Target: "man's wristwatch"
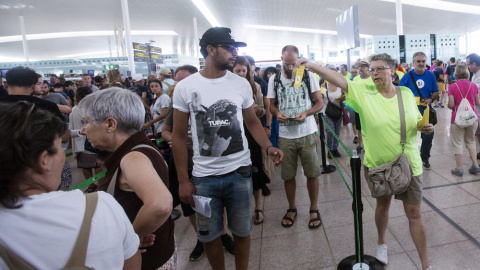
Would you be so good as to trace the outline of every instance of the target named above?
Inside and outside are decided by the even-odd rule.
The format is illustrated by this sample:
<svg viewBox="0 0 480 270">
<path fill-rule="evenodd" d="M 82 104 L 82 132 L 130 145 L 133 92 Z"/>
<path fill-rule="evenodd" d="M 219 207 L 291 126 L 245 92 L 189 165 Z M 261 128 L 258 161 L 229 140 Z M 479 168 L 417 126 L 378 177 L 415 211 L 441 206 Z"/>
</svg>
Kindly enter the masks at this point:
<svg viewBox="0 0 480 270">
<path fill-rule="evenodd" d="M 271 126 L 266 126 L 264 127 L 271 130 Z"/>
</svg>

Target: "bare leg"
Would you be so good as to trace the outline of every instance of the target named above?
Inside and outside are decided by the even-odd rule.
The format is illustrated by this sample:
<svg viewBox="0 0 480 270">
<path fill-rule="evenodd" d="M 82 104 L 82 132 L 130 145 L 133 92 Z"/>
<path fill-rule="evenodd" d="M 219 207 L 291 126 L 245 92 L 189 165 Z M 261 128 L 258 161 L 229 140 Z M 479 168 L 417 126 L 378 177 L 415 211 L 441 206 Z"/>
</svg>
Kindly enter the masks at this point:
<svg viewBox="0 0 480 270">
<path fill-rule="evenodd" d="M 224 254 L 223 247 L 220 237 L 219 237 L 213 241 L 208 243 L 204 243 L 204 246 L 207 257 L 211 266 L 213 270 L 225 270 Z"/>
<path fill-rule="evenodd" d="M 88 179 L 92 177 L 93 176 L 92 169 L 83 168 L 82 171 L 85 178 L 86 179 Z"/>
<path fill-rule="evenodd" d="M 289 209 L 295 209 L 296 207 L 295 201 L 296 185 L 296 181 L 294 177 L 293 179 L 284 181 L 284 185 L 287 198 L 289 205 Z M 292 212 L 288 212 L 287 215 L 289 217 L 293 219 L 295 215 L 296 214 Z M 282 221 L 285 225 L 293 223 L 290 221 Z"/>
<path fill-rule="evenodd" d="M 470 149 L 468 149 L 469 153 L 472 163 L 472 167 L 477 167 L 474 165 L 478 165 L 476 155 L 476 149 L 474 148 Z"/>
<path fill-rule="evenodd" d="M 260 189 L 256 191 L 254 191 L 253 196 L 254 194 L 255 208 L 256 209 L 262 210 L 261 209 L 263 208 L 261 207 L 262 201 L 261 191 Z"/>
<path fill-rule="evenodd" d="M 427 243 L 425 230 L 422 218 L 421 216 L 420 205 L 410 205 L 404 203 L 405 212 L 409 221 L 410 234 L 415 245 L 421 261 L 422 265 L 422 269 L 425 269 L 429 267 L 429 263 L 427 249 Z"/>
<path fill-rule="evenodd" d="M 235 255 L 235 262 L 236 270 L 244 270 L 248 269 L 249 256 L 250 246 L 250 236 L 244 237 L 240 237 L 233 234 L 234 239 Z"/>
<path fill-rule="evenodd" d="M 463 155 L 461 154 L 455 154 L 456 166 L 455 170 L 457 170 L 461 168 L 462 168 L 462 159 Z M 475 154 L 475 159 L 476 157 L 476 152 Z M 476 162 L 476 159 L 475 160 Z"/>
<path fill-rule="evenodd" d="M 361 130 L 358 130 L 358 135 L 359 139 L 358 146 L 363 147 L 363 140 Z"/>
<path fill-rule="evenodd" d="M 262 200 L 261 189 L 254 191 L 253 195 L 254 195 L 255 206 L 255 210 L 262 210 Z M 263 213 L 260 212 L 259 214 L 259 218 L 258 222 L 263 221 Z M 254 214 L 254 218 L 256 215 L 256 214 Z"/>
<path fill-rule="evenodd" d="M 311 204 L 310 206 L 310 210 L 316 210 L 318 209 L 317 202 L 318 204 L 319 186 L 318 178 L 307 178 L 307 189 L 308 191 Z M 310 219 L 317 218 L 317 214 L 315 213 L 310 213 Z M 314 226 L 318 225 L 321 221 L 314 221 L 313 224 Z"/>
<path fill-rule="evenodd" d="M 377 203 L 375 211 L 375 221 L 377 229 L 378 237 L 378 245 L 386 244 L 385 237 L 385 235 L 388 223 L 389 214 L 389 210 L 391 202 L 392 196 L 383 196 L 385 197 L 380 197 L 376 199 Z"/>
<path fill-rule="evenodd" d="M 196 219 L 195 214 L 193 214 L 188 217 L 193 228 L 194 228 L 195 232 L 197 232 Z"/>
<path fill-rule="evenodd" d="M 352 124 L 352 129 L 355 136 L 358 136 L 358 131 L 356 129 L 356 124 Z"/>
</svg>

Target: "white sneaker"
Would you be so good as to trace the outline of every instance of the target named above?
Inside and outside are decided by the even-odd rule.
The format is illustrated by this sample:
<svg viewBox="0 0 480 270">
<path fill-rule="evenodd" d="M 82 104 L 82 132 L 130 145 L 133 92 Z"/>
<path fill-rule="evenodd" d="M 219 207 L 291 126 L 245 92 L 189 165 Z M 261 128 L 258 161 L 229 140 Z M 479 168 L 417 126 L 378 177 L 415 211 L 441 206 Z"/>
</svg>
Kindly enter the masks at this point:
<svg viewBox="0 0 480 270">
<path fill-rule="evenodd" d="M 387 246 L 388 245 L 382 244 L 382 245 L 378 245 L 377 250 L 376 256 L 377 260 L 386 265 L 387 264 L 388 264 Z"/>
<path fill-rule="evenodd" d="M 434 267 L 430 266 L 425 270 L 433 270 L 433 268 Z"/>
</svg>

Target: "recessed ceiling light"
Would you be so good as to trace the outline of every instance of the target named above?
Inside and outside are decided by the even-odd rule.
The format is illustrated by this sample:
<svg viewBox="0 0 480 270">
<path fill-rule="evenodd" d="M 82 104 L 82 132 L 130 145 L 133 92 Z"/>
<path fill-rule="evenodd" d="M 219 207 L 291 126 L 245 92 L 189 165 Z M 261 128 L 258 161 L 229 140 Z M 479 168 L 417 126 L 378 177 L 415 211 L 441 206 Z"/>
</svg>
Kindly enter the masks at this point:
<svg viewBox="0 0 480 270">
<path fill-rule="evenodd" d="M 52 33 L 32 34 L 26 35 L 26 40 L 38 40 L 58 38 L 84 37 L 101 36 L 114 36 L 114 31 L 78 31 L 74 32 L 62 32 Z M 175 31 L 167 30 L 159 31 L 161 30 L 132 30 L 131 35 L 141 36 L 143 35 L 147 36 L 158 35 L 179 35 Z M 0 43 L 18 41 L 22 41 L 22 35 L 17 35 L 15 36 L 6 36 L 0 37 Z"/>
<path fill-rule="evenodd" d="M 60 56 L 56 56 L 56 58 L 62 58 L 64 59 L 69 58 L 73 58 L 81 56 L 88 56 L 92 55 L 107 54 L 111 52 L 109 51 L 98 51 L 96 52 L 82 53 L 76 54 L 64 55 Z"/>
<path fill-rule="evenodd" d="M 220 26 L 220 24 L 213 15 L 205 4 L 202 0 L 191 0 L 209 22 L 210 23 L 212 27 Z"/>
<path fill-rule="evenodd" d="M 289 31 L 294 32 L 313 33 L 322 34 L 333 35 L 337 35 L 337 31 L 326 30 L 316 29 L 301 28 L 291 27 L 276 26 L 262 25 L 245 25 L 245 27 L 253 29 L 271 30 L 280 31 Z M 360 34 L 361 39 L 362 38 L 367 38 L 372 36 L 368 35 Z"/>
<path fill-rule="evenodd" d="M 472 5 L 456 3 L 452 2 L 435 0 L 421 0 L 423 1 L 415 0 L 402 0 L 401 3 L 405 5 L 409 5 L 413 6 L 439 10 L 463 13 L 480 15 L 480 6 L 476 5 Z M 396 3 L 396 0 L 379 0 L 385 2 Z"/>
</svg>

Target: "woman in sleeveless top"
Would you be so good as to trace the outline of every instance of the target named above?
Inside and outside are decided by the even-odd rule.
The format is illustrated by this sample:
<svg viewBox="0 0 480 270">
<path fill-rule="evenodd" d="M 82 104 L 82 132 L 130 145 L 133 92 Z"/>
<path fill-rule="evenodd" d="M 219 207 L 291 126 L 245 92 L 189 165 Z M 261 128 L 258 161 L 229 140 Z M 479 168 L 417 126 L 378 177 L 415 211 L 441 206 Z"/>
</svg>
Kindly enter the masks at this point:
<svg viewBox="0 0 480 270">
<path fill-rule="evenodd" d="M 168 189 L 168 168 L 157 148 L 150 142 L 142 128 L 144 121 L 145 109 L 140 97 L 130 91 L 119 88 L 111 88 L 90 94 L 81 101 L 79 106 L 84 112 L 84 125 L 82 132 L 86 134 L 93 147 L 113 152 L 105 162 L 107 173 L 99 182 L 98 190 L 108 191 L 122 205 L 136 232 L 144 243 L 153 233 L 154 237 L 153 245 L 146 248 L 146 252 L 142 253 L 142 269 L 176 269 L 176 258 L 174 234 L 174 224 L 170 216 L 172 209 L 172 197 Z"/>
</svg>

